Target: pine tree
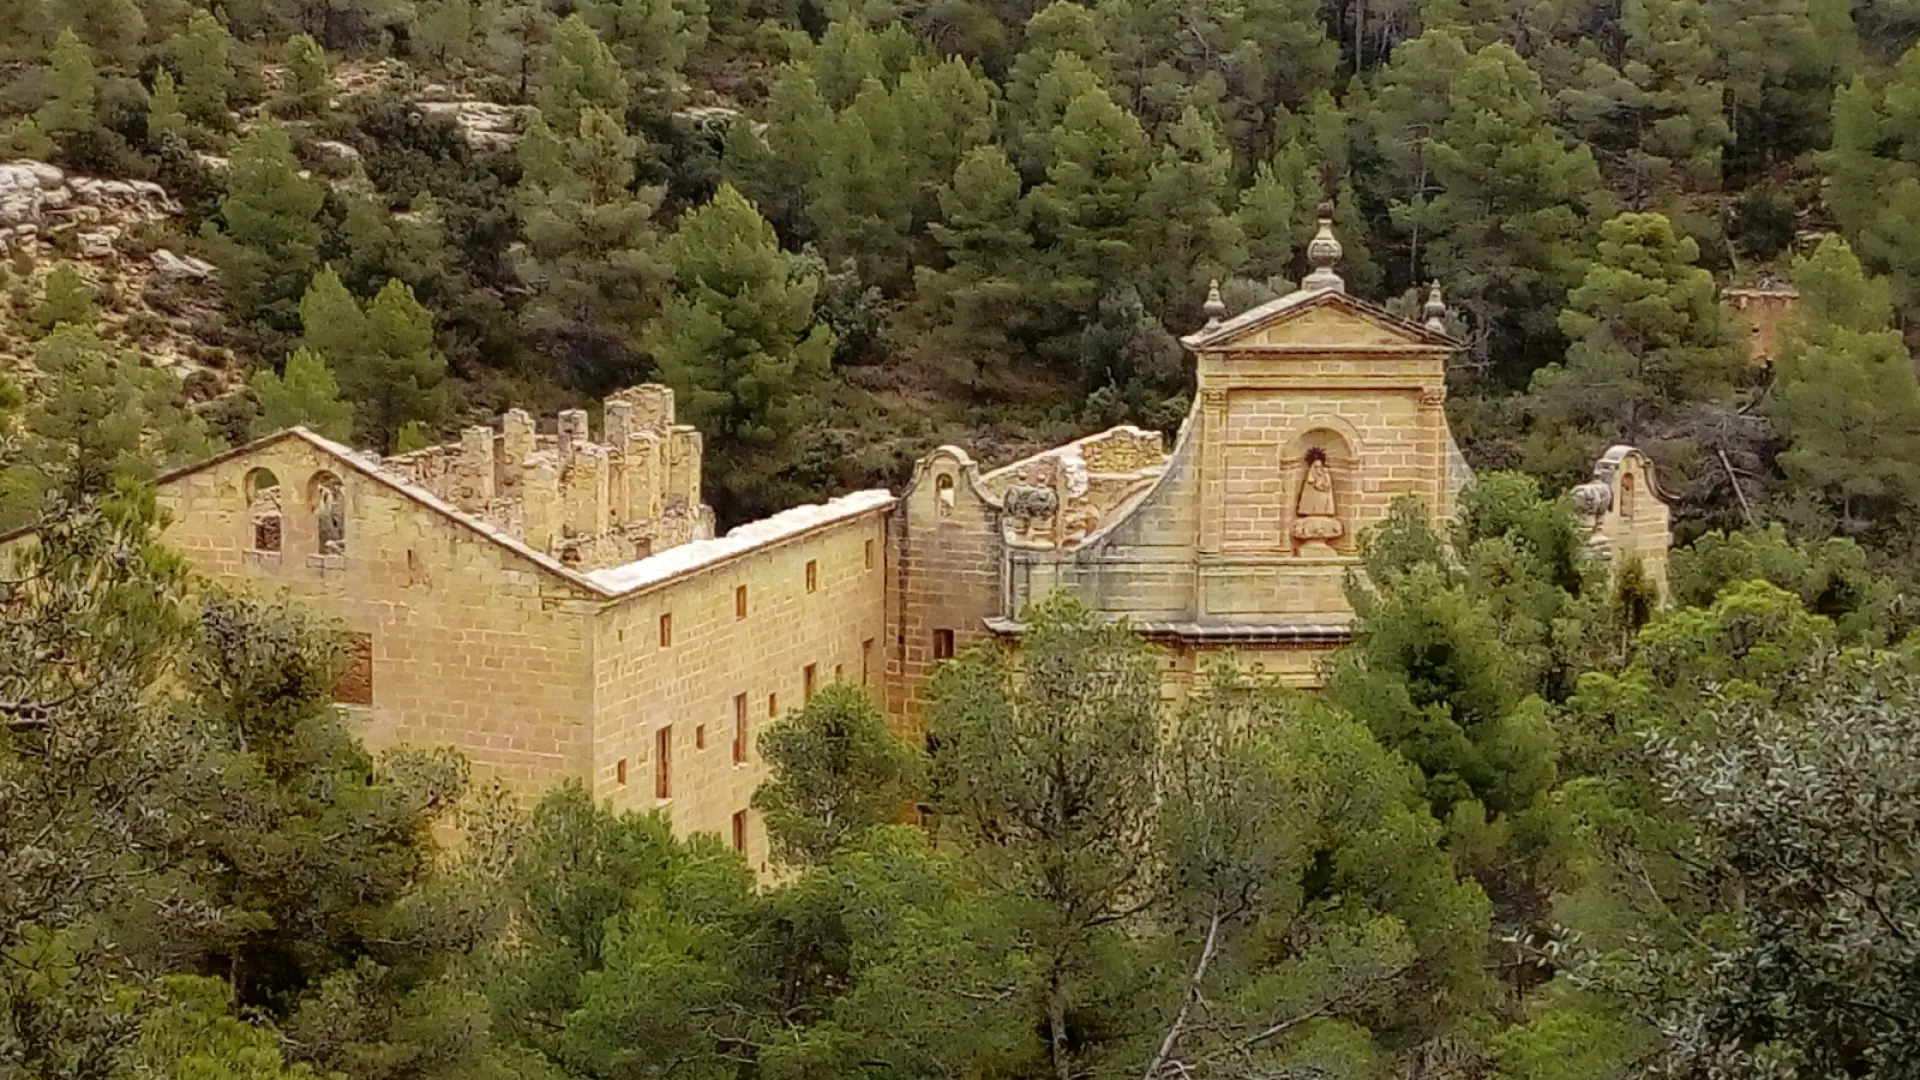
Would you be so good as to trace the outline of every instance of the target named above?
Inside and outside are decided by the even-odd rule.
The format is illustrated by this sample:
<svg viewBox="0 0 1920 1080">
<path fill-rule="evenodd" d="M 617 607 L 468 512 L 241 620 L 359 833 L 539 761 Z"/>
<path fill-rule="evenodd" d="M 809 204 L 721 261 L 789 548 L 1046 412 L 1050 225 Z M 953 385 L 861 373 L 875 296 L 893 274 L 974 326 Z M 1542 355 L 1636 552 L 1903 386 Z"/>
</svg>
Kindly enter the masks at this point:
<svg viewBox="0 0 1920 1080">
<path fill-rule="evenodd" d="M 897 295 L 912 278 L 909 236 L 912 225 L 913 200 L 902 197 L 903 188 L 910 192 L 917 181 L 906 148 L 907 126 L 915 119 L 902 114 L 893 94 L 877 79 L 868 79 L 850 105 L 839 114 L 818 151 L 818 171 L 809 185 L 808 211 L 823 255 L 832 263 L 853 260 L 863 279 Z"/>
<path fill-rule="evenodd" d="M 184 136 L 187 122 L 174 79 L 170 71 L 162 67 L 155 74 L 148 104 L 147 127 L 150 144 L 158 145 L 159 141 L 168 136 Z"/>
<path fill-rule="evenodd" d="M 29 321 L 42 332 L 50 331 L 63 324 L 84 327 L 92 326 L 96 317 L 94 288 L 71 263 L 63 263 L 48 274 L 41 298 L 29 314 Z"/>
<path fill-rule="evenodd" d="M 302 346 L 338 379 L 339 394 L 352 404 L 360 436 L 394 453 L 401 430 L 409 423 L 436 420 L 442 407 L 445 361 L 433 344 L 433 314 L 419 304 L 406 284 L 390 280 L 364 308 L 347 290 L 330 265 L 316 274 L 301 303 Z M 309 370 L 300 381 L 307 403 L 312 405 L 324 382 Z M 329 420 L 329 406 L 320 402 L 314 419 Z M 284 380 L 278 390 L 285 394 L 293 389 Z"/>
<path fill-rule="evenodd" d="M 630 84 L 635 99 L 650 119 L 665 118 L 684 101 L 687 87 L 683 73 L 690 55 L 705 45 L 709 34 L 706 0 L 597 0 L 582 7 L 582 14 L 611 51 Z"/>
<path fill-rule="evenodd" d="M 1590 150 L 1571 146 L 1550 122 L 1539 78 L 1512 48 L 1494 44 L 1479 51 L 1452 82 L 1449 113 L 1428 146 L 1436 194 L 1396 202 L 1393 217 L 1402 230 L 1418 230 L 1425 237 L 1424 274 L 1447 281 L 1450 300 L 1464 308 L 1473 321 L 1475 357 L 1496 364 L 1496 374 L 1520 380 L 1557 351 L 1560 338 L 1553 315 L 1580 276 L 1599 212 L 1609 200 Z"/>
<path fill-rule="evenodd" d="M 1246 256 L 1238 223 L 1229 212 L 1234 196 L 1232 153 L 1216 127 L 1191 107 L 1166 133 L 1157 161 L 1150 167 L 1139 209 L 1139 250 L 1153 253 L 1137 283 L 1147 309 L 1164 323 L 1177 327 L 1198 323 L 1200 306 L 1210 281 L 1225 278 L 1238 270 Z"/>
<path fill-rule="evenodd" d="M 624 126 L 629 97 L 627 81 L 613 55 L 585 19 L 577 14 L 565 18 L 555 30 L 543 55 L 534 94 L 543 119 L 556 130 L 570 133 L 580 130 L 584 110 L 594 107 Z"/>
<path fill-rule="evenodd" d="M 1664 215 L 1626 212 L 1603 225 L 1597 255 L 1560 316 L 1560 326 L 1571 342 L 1564 364 L 1544 366 L 1534 376 L 1530 407 L 1537 420 L 1531 466 L 1534 472 L 1574 479 L 1610 442 L 1625 442 L 1645 448 L 1661 465 L 1670 491 L 1684 490 L 1678 481 L 1705 450 L 1687 438 L 1678 421 L 1692 405 L 1729 397 L 1746 367 L 1710 272 L 1697 266 L 1698 246 L 1691 238 L 1678 236 Z"/>
<path fill-rule="evenodd" d="M 282 61 L 286 69 L 286 83 L 280 94 L 276 112 L 283 116 L 312 118 L 324 115 L 328 108 L 331 89 L 330 80 L 330 65 L 326 52 L 317 41 L 304 33 L 289 37 L 283 48 Z"/>
<path fill-rule="evenodd" d="M 1090 319 L 1102 298 L 1118 285 L 1133 279 L 1143 258 L 1136 246 L 1139 208 L 1149 167 L 1149 147 L 1138 121 L 1101 89 L 1090 89 L 1073 100 L 1047 140 L 1047 181 L 1027 194 L 1024 202 L 1041 259 L 1036 262 L 1036 301 L 1042 316 L 1040 331 L 1054 339 L 1050 350 L 1057 361 L 1075 354 L 1067 342 Z"/>
<path fill-rule="evenodd" d="M 52 70 L 49 100 L 33 115 L 39 129 L 62 143 L 76 135 L 83 135 L 96 129 L 95 104 L 99 86 L 99 79 L 91 51 L 71 29 L 62 30 L 54 45 L 51 55 Z"/>
<path fill-rule="evenodd" d="M 1570 133 L 1594 146 L 1623 202 L 1635 208 L 1665 205 L 1679 189 L 1711 189 L 1719 182 L 1721 149 L 1732 137 L 1721 110 L 1726 92 L 1717 75 L 1718 58 L 1709 36 L 1708 15 L 1702 0 L 1626 0 L 1620 10 L 1617 28 L 1607 28 L 1623 42 L 1619 57 L 1584 56 L 1575 79 L 1559 96 Z"/>
<path fill-rule="evenodd" d="M 231 57 L 234 41 L 224 26 L 210 12 L 196 9 L 190 16 L 185 34 L 170 43 L 173 59 L 179 72 L 181 100 L 188 118 L 213 130 L 225 130 L 229 125 L 229 95 L 234 79 Z"/>
<path fill-rule="evenodd" d="M 831 331 L 814 319 L 813 303 L 819 281 L 805 272 L 803 262 L 781 250 L 771 227 L 738 191 L 724 184 L 711 202 L 684 215 L 664 249 L 675 276 L 670 295 L 647 337 L 661 380 L 675 390 L 686 421 L 698 426 L 708 440 L 709 475 L 717 482 L 716 511 L 736 521 L 786 501 L 779 477 L 797 430 L 817 413 L 834 343 Z"/>
<path fill-rule="evenodd" d="M 1914 106 L 1920 102 L 1920 45 L 1903 55 L 1889 82 L 1878 91 L 1862 77 L 1837 90 L 1834 97 L 1832 147 L 1817 159 L 1828 181 L 1824 189 L 1825 203 L 1867 267 L 1888 277 L 1898 309 L 1909 318 L 1920 312 L 1920 218 L 1920 129 L 1913 124 Z"/>
<path fill-rule="evenodd" d="M 1920 393 L 1911 358 L 1898 331 L 1890 328 L 1893 312 L 1886 281 L 1868 277 L 1844 240 L 1831 236 L 1811 255 L 1796 263 L 1794 278 L 1803 295 L 1802 323 L 1776 361 L 1777 378 L 1766 409 L 1786 447 L 1778 460 L 1789 484 L 1789 498 L 1799 498 L 1795 524 L 1812 532 L 1829 526 L 1860 535 L 1888 527 L 1901 515 L 1920 508 Z"/>
<path fill-rule="evenodd" d="M 511 81 L 514 87 L 514 100 L 523 103 L 529 100 L 535 72 L 540 68 L 544 48 L 553 29 L 555 18 L 544 3 L 527 0 L 500 0 L 488 9 L 486 40 L 482 58 L 491 70 Z"/>
<path fill-rule="evenodd" d="M 298 301 L 317 264 L 321 231 L 317 219 L 326 196 L 323 184 L 303 177 L 286 131 L 272 121 L 256 124 L 232 155 L 227 194 L 220 204 L 223 227 L 209 221 L 202 232 L 213 246 L 229 301 L 240 317 L 269 332 L 291 332 Z"/>
<path fill-rule="evenodd" d="M 351 403 L 341 400 L 338 384 L 321 356 L 308 348 L 299 348 L 289 357 L 282 375 L 262 369 L 250 380 L 250 386 L 261 412 L 251 424 L 250 434 L 256 438 L 295 426 L 304 426 L 328 438 L 343 442 L 350 440 L 353 432 L 354 411 Z"/>
<path fill-rule="evenodd" d="M 109 345 L 91 327 L 68 324 L 57 327 L 35 350 L 34 361 L 46 393 L 29 404 L 21 418 L 22 435 L 14 461 L 0 481 L 4 504 L 0 516 L 16 524 L 38 515 L 44 494 L 57 489 L 73 494 L 105 494 L 120 480 L 148 481 L 162 467 L 182 465 L 211 455 L 214 445 L 200 420 L 182 406 L 179 382 L 163 369 L 143 366 L 138 359 Z"/>
<path fill-rule="evenodd" d="M 478 3 L 474 0 L 429 0 L 416 6 L 417 16 L 412 28 L 411 39 L 439 70 L 449 70 L 468 62 L 474 49 L 474 36 L 482 21 Z"/>
<path fill-rule="evenodd" d="M 390 446 L 405 423 L 436 420 L 442 411 L 446 365 L 434 342 L 432 313 L 418 303 L 408 285 L 390 280 L 367 306 L 368 350 L 339 369 L 342 393 L 355 404 L 363 429 L 373 438 Z"/>
<path fill-rule="evenodd" d="M 1028 290 L 1032 240 L 1025 226 L 1019 175 L 1000 147 L 988 144 L 969 153 L 940 194 L 943 218 L 929 228 L 945 254 L 945 270 L 923 264 L 915 270 L 919 301 L 931 326 L 931 345 L 948 375 L 964 385 L 977 385 L 988 371 L 1007 368 L 1018 353 L 1031 299 Z"/>
<path fill-rule="evenodd" d="M 539 117 L 517 148 L 523 176 L 515 198 L 526 241 L 516 270 L 535 292 L 521 314 L 522 322 L 571 382 L 597 390 L 623 384 L 637 374 L 644 326 L 657 308 L 658 287 L 666 274 L 657 257 L 657 231 L 652 219 L 663 193 L 656 189 L 631 187 L 637 140 L 628 137 L 616 118 L 590 106 L 581 117 L 572 138 L 562 139 Z"/>
</svg>

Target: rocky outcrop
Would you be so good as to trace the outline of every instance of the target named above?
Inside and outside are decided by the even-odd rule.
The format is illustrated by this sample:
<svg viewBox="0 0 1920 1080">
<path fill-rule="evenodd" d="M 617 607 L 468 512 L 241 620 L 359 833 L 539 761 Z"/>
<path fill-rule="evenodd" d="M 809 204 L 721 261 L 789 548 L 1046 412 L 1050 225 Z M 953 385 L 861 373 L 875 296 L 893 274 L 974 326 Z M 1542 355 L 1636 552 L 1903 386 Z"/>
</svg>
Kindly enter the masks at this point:
<svg viewBox="0 0 1920 1080">
<path fill-rule="evenodd" d="M 530 110 L 526 107 L 506 106 L 478 100 L 454 99 L 444 87 L 430 85 L 422 89 L 422 99 L 415 102 L 415 107 L 424 115 L 448 119 L 471 147 L 484 150 L 510 150 L 518 141 L 523 129 L 524 117 Z"/>
<path fill-rule="evenodd" d="M 0 164 L 0 255 L 22 247 L 32 250 L 42 237 L 60 229 L 76 229 L 76 250 L 84 258 L 104 258 L 110 255 L 121 230 L 136 223 L 161 220 L 180 212 L 177 204 L 157 184 L 135 180 L 117 180 L 70 173 L 44 162 L 24 160 Z"/>
</svg>

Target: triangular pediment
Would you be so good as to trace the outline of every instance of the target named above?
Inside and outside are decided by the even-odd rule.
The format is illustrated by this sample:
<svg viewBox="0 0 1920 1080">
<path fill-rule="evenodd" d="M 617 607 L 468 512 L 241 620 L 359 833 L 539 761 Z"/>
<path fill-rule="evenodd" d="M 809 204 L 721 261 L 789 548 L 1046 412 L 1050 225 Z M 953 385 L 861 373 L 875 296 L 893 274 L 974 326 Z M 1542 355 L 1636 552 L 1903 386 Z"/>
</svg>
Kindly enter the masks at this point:
<svg viewBox="0 0 1920 1080">
<path fill-rule="evenodd" d="M 1381 348 L 1457 349 L 1459 345 L 1451 337 L 1395 315 L 1374 304 L 1335 290 L 1296 292 L 1261 305 L 1183 338 L 1183 342 L 1192 350 L 1212 352 L 1240 349 L 1272 349 L 1284 351 L 1337 351 L 1344 348 L 1376 349 Z"/>
</svg>

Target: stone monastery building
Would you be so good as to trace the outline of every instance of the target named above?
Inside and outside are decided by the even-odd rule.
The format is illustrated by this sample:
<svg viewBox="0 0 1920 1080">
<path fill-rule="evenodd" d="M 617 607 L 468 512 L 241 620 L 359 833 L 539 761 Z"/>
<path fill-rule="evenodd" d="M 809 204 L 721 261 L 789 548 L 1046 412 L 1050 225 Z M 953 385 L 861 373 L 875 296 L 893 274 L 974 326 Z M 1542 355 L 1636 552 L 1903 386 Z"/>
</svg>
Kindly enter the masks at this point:
<svg viewBox="0 0 1920 1080">
<path fill-rule="evenodd" d="M 748 800 L 762 776 L 756 732 L 833 681 L 868 685 L 905 734 L 914 731 L 932 666 L 989 635 L 1018 637 L 1023 606 L 1067 589 L 1166 647 L 1168 693 L 1182 693 L 1204 652 L 1233 648 L 1301 686 L 1316 683 L 1318 661 L 1351 636 L 1343 583 L 1358 564 L 1357 541 L 1397 497 L 1416 496 L 1444 521 L 1471 475 L 1450 434 L 1443 406 L 1451 340 L 1437 286 L 1418 324 L 1348 295 L 1335 269 L 1340 249 L 1324 221 L 1300 290 L 1230 318 L 1214 294 L 1205 327 L 1183 341 L 1197 364 L 1196 404 L 1169 448 L 1159 434 L 1121 426 L 987 472 L 958 447 L 941 447 L 919 462 L 904 493 L 870 490 L 786 511 L 718 536 L 701 494 L 701 434 L 676 420 L 671 391 L 646 385 L 608 397 L 597 425 L 584 410 L 563 411 L 550 431 L 518 409 L 448 445 L 383 459 L 294 428 L 161 478 L 160 493 L 173 518 L 166 537 L 213 579 L 287 592 L 345 622 L 356 661 L 336 692 L 374 744 L 408 741 L 457 744 L 481 770 L 529 791 L 571 776 L 620 808 L 665 810 L 680 832 L 719 832 L 763 866 L 767 840 Z M 1615 447 L 1574 495 L 1600 549 L 1665 579 L 1669 515 L 1637 450 Z"/>
</svg>

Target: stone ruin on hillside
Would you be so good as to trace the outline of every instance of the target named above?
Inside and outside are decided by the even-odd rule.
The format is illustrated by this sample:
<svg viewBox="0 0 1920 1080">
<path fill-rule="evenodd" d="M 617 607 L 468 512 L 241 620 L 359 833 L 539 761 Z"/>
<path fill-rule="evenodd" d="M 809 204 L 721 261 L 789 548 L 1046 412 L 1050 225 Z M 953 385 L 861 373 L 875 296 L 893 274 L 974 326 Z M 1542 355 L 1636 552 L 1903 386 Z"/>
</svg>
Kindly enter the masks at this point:
<svg viewBox="0 0 1920 1080">
<path fill-rule="evenodd" d="M 676 423 L 672 390 L 648 383 L 606 397 L 599 439 L 591 429 L 586 409 L 560 411 L 555 434 L 538 434 L 531 414 L 518 408 L 503 414 L 498 432 L 489 426 L 467 427 L 460 441 L 382 460 L 381 467 L 531 547 L 583 572 L 627 563 L 690 541 L 713 536 L 713 512 L 701 499 L 702 437 L 693 426 Z"/>
</svg>

